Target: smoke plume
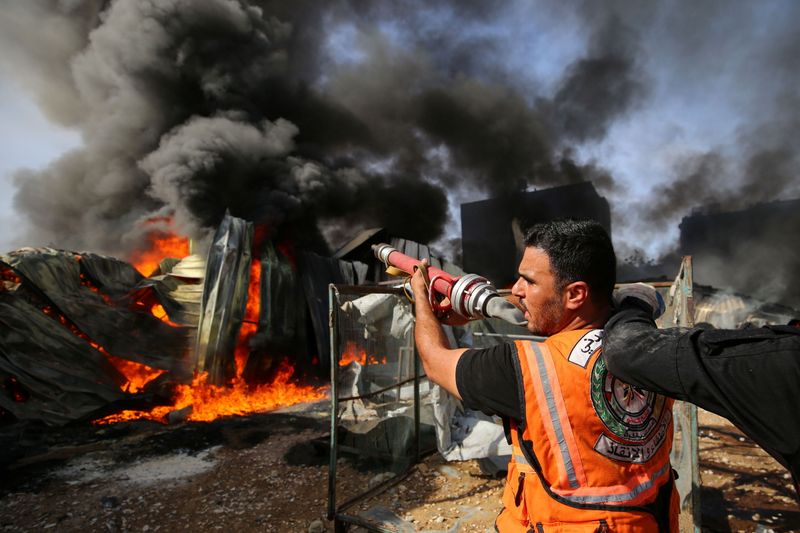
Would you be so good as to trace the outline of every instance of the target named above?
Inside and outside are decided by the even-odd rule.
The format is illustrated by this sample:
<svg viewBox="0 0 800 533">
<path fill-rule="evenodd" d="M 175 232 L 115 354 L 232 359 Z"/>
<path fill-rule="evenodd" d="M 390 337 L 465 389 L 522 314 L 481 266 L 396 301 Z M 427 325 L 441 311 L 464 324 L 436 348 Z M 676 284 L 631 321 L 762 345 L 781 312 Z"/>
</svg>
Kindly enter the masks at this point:
<svg viewBox="0 0 800 533">
<path fill-rule="evenodd" d="M 448 191 L 469 190 L 491 195 L 609 175 L 592 163 L 573 160 L 570 142 L 601 138 L 616 118 L 635 106 L 645 92 L 637 70 L 633 33 L 616 17 L 591 26 L 585 55 L 566 66 L 554 95 L 532 81 L 524 84 L 502 65 L 502 38 L 468 29 L 505 15 L 506 3 L 462 2 L 261 2 L 242 0 L 181 0 L 88 2 L 36 0 L 5 5 L 0 30 L 4 68 L 30 90 L 51 119 L 80 130 L 85 145 L 55 161 L 42 171 L 17 172 L 15 206 L 32 227 L 25 244 L 54 243 L 60 247 L 122 253 L 137 246 L 154 221 L 170 214 L 181 232 L 201 239 L 226 212 L 290 233 L 311 247 L 324 247 L 320 226 L 330 241 L 363 227 L 384 226 L 397 235 L 429 242 L 441 236 L 448 219 Z M 38 30 L 45 20 L 48 38 Z"/>
<path fill-rule="evenodd" d="M 799 32 L 795 30 L 800 4 L 783 0 L 751 3 L 669 1 L 656 4 L 623 0 L 579 3 L 428 0 L 377 1 L 134 0 L 0 0 L 0 69 L 28 91 L 51 120 L 80 131 L 85 145 L 38 171 L 17 172 L 15 207 L 31 229 L 18 242 L 123 254 L 139 245 L 145 233 L 171 216 L 179 231 L 197 239 L 207 235 L 226 211 L 265 225 L 315 250 L 338 244 L 364 227 L 384 226 L 397 235 L 428 242 L 457 236 L 448 225 L 457 202 L 592 179 L 611 202 L 618 247 L 624 251 L 657 241 L 659 252 L 674 252 L 680 218 L 700 207 L 723 211 L 800 195 L 800 157 L 795 147 L 800 128 Z M 736 129 L 717 135 L 715 117 L 735 117 Z M 619 165 L 632 152 L 640 153 L 636 169 Z M 539 36 L 527 28 L 535 20 Z"/>
<path fill-rule="evenodd" d="M 736 210 L 761 202 L 800 195 L 800 161 L 795 140 L 800 132 L 800 97 L 797 91 L 800 75 L 795 59 L 800 52 L 800 35 L 791 21 L 800 11 L 800 6 L 791 2 L 772 2 L 762 6 L 713 1 L 682 4 L 681 9 L 661 9 L 658 26 L 650 28 L 655 34 L 649 46 L 662 48 L 663 60 L 670 65 L 670 79 L 683 82 L 682 92 L 713 105 L 717 94 L 733 104 L 738 126 L 724 142 L 709 149 L 688 148 L 673 155 L 670 172 L 662 180 L 653 180 L 652 201 L 643 203 L 642 217 L 657 222 L 679 218 L 693 209 L 711 204 L 716 211 Z M 648 17 L 641 17 L 642 24 L 647 24 Z"/>
</svg>

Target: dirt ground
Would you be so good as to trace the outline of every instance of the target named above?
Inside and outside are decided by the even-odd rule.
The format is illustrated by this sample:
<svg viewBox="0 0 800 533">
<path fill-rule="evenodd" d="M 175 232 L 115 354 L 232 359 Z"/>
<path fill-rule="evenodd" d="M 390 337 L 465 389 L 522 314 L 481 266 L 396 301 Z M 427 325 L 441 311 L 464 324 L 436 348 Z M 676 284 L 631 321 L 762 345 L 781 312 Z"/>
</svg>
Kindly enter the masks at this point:
<svg viewBox="0 0 800 533">
<path fill-rule="evenodd" d="M 326 444 L 329 427 L 326 403 L 286 411 L 170 427 L 144 421 L 103 427 L 74 428 L 44 434 L 33 431 L 0 442 L 6 458 L 14 447 L 26 446 L 0 473 L 0 531 L 19 532 L 44 531 L 118 532 L 135 531 L 321 532 L 334 530 L 326 518 L 329 462 Z M 700 443 L 703 531 L 800 531 L 800 514 L 786 471 L 724 420 L 708 413 L 700 414 Z M 349 514 L 379 522 L 396 531 L 456 532 L 461 531 L 493 531 L 493 522 L 499 510 L 503 480 L 483 473 L 476 461 L 447 463 L 435 452 L 413 468 L 410 475 L 378 496 L 347 509 Z M 340 504 L 349 493 L 383 482 L 383 475 L 359 471 L 356 463 L 345 457 L 339 460 L 338 494 Z"/>
</svg>

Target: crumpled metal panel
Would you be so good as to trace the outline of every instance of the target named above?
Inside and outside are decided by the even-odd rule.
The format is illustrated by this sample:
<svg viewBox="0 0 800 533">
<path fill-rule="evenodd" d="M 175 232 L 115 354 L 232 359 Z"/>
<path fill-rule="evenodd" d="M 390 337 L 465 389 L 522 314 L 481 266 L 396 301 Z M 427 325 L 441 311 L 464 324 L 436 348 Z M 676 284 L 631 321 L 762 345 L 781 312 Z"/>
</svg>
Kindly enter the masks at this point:
<svg viewBox="0 0 800 533">
<path fill-rule="evenodd" d="M 128 293 L 140 278 L 131 265 L 115 259 L 93 254 L 77 254 L 46 248 L 37 249 L 27 248 L 0 257 L 0 263 L 5 263 L 24 279 L 24 285 L 54 307 L 80 330 L 114 356 L 141 363 L 154 368 L 172 370 L 182 364 L 186 344 L 180 328 L 170 326 L 150 314 L 132 311 Z M 82 284 L 82 274 L 102 293 L 97 293 Z"/>
<path fill-rule="evenodd" d="M 167 275 L 183 279 L 192 280 L 201 280 L 204 278 L 206 267 L 205 259 L 197 255 L 190 255 L 178 261 L 171 269 L 165 271 Z"/>
<path fill-rule="evenodd" d="M 120 387 L 127 381 L 102 354 L 67 329 L 59 326 L 39 309 L 13 294 L 0 292 L 0 390 L 0 406 L 19 420 L 40 420 L 51 426 L 60 426 L 78 420 L 90 419 L 113 403 L 128 396 Z M 13 382 L 18 382 L 21 398 L 14 399 Z"/>
<path fill-rule="evenodd" d="M 146 278 L 137 284 L 135 298 L 142 302 L 146 302 L 155 299 L 163 306 L 172 322 L 180 324 L 186 328 L 186 334 L 193 354 L 200 314 L 203 291 L 203 276 L 205 272 L 205 259 L 195 255 L 191 255 L 177 262 L 168 270 L 164 268 L 166 261 L 162 261 L 160 269 L 167 272 L 161 275 Z M 194 359 L 191 366 L 193 371 Z"/>
<path fill-rule="evenodd" d="M 252 252 L 253 232 L 252 224 L 236 217 L 226 214 L 215 234 L 207 256 L 205 279 L 196 347 L 195 371 L 208 373 L 208 382 L 221 386 L 236 376 L 234 352 L 238 335 L 245 312 Z"/>
<path fill-rule="evenodd" d="M 323 355 L 329 353 L 328 285 L 332 284 L 343 285 L 359 285 L 364 283 L 368 269 L 367 265 L 359 262 L 349 262 L 320 256 L 310 252 L 300 252 L 300 268 L 302 284 L 311 319 L 317 345 L 318 354 Z M 328 357 L 320 357 L 320 363 L 323 371 L 327 371 Z"/>
<path fill-rule="evenodd" d="M 685 532 L 699 532 L 701 523 L 699 462 L 698 455 L 699 449 L 697 419 L 697 407 L 689 402 L 675 401 L 673 408 L 674 439 L 672 452 L 670 458 L 673 467 L 677 472 L 676 488 L 680 496 L 680 531 Z M 683 258 L 679 272 L 665 296 L 666 310 L 658 322 L 659 328 L 680 327 L 689 328 L 693 326 L 695 313 L 694 305 L 692 259 L 690 255 Z"/>
<path fill-rule="evenodd" d="M 298 327 L 298 316 L 302 309 L 295 272 L 287 259 L 278 254 L 271 242 L 265 242 L 261 258 L 261 302 L 259 318 L 259 331 L 266 335 L 269 340 L 280 342 L 296 339 Z"/>
<path fill-rule="evenodd" d="M 91 253 L 83 252 L 79 256 L 81 270 L 108 295 L 114 297 L 124 296 L 143 280 L 143 276 L 129 263 L 113 258 Z"/>
</svg>

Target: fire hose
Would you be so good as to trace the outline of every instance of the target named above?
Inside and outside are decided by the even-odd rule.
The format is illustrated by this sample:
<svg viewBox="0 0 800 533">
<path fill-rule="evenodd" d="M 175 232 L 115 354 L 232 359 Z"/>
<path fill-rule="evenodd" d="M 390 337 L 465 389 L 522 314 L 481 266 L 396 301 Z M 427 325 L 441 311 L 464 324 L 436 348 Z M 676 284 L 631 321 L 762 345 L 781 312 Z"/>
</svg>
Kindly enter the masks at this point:
<svg viewBox="0 0 800 533">
<path fill-rule="evenodd" d="M 436 312 L 443 313 L 451 310 L 469 320 L 489 318 L 498 318 L 516 325 L 526 325 L 522 311 L 500 295 L 495 287 L 484 277 L 474 274 L 468 274 L 456 277 L 436 267 L 428 266 L 427 269 L 430 280 L 428 289 L 431 306 Z M 420 260 L 404 254 L 387 244 L 374 244 L 372 248 L 377 258 L 386 265 L 388 274 L 396 275 L 403 274 L 412 275 L 420 264 Z M 443 305 L 441 301 L 446 297 L 449 302 Z"/>
</svg>

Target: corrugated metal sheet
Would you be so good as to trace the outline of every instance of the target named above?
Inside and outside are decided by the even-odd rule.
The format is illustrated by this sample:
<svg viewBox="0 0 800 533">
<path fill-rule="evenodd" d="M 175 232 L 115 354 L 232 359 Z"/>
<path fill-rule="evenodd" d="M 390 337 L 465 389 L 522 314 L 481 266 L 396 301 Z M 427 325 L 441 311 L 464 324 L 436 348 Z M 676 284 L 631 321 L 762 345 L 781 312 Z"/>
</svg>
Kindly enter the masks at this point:
<svg viewBox="0 0 800 533">
<path fill-rule="evenodd" d="M 33 305 L 8 293 L 0 292 L 0 377 L 5 385 L 13 378 L 25 393 L 24 401 L 17 401 L 5 394 L 0 394 L 0 406 L 19 420 L 40 420 L 51 426 L 59 426 L 75 421 L 93 418 L 111 403 L 127 396 L 120 388 L 126 380 L 108 361 L 103 355 L 67 329 L 60 327 Z"/>
<path fill-rule="evenodd" d="M 252 224 L 238 218 L 226 214 L 215 234 L 209 250 L 196 347 L 196 372 L 208 372 L 208 383 L 221 385 L 236 376 L 234 352 L 238 334 L 245 312 L 250 268 L 253 233 Z"/>
<path fill-rule="evenodd" d="M 193 280 L 201 280 L 205 278 L 206 263 L 205 259 L 198 255 L 189 255 L 178 262 L 168 273 L 168 275 L 182 279 Z"/>
<path fill-rule="evenodd" d="M 707 323 L 719 328 L 724 328 L 729 329 L 736 328 L 746 317 L 750 308 L 742 297 L 736 295 L 723 293 L 717 293 L 698 298 L 695 304 L 695 323 Z"/>
<path fill-rule="evenodd" d="M 323 257 L 310 252 L 301 252 L 299 267 L 302 281 L 302 285 L 312 324 L 317 348 L 319 354 L 329 354 L 329 348 L 328 286 L 331 284 L 348 285 L 364 284 L 368 268 L 364 263 L 343 261 L 332 258 Z M 327 367 L 328 357 L 320 357 L 320 362 L 323 367 Z"/>
<path fill-rule="evenodd" d="M 333 254 L 333 258 L 340 259 L 344 258 L 349 254 L 361 246 L 371 242 L 379 234 L 385 230 L 382 228 L 370 228 L 372 229 L 367 229 L 360 232 L 350 241 L 343 246 Z"/>
<path fill-rule="evenodd" d="M 50 249 L 29 249 L 9 253 L 0 259 L 0 270 L 14 272 L 18 282 L 3 285 L 0 291 L 0 400 L 0 406 L 19 420 L 38 420 L 50 425 L 62 425 L 75 421 L 95 418 L 133 401 L 153 401 L 150 393 L 130 394 L 121 389 L 127 381 L 96 346 L 101 345 L 110 355 L 178 373 L 184 366 L 185 329 L 171 327 L 142 309 L 137 303 L 143 291 L 154 296 L 154 285 L 143 287 L 144 281 L 131 265 L 115 259 L 92 254 L 78 254 Z"/>
<path fill-rule="evenodd" d="M 191 255 L 181 260 L 166 276 L 175 280 L 176 284 L 175 288 L 169 291 L 169 297 L 180 305 L 180 316 L 174 318 L 170 315 L 173 321 L 177 321 L 192 328 L 194 336 L 196 337 L 196 329 L 199 325 L 204 285 L 206 262 L 201 256 Z"/>
<path fill-rule="evenodd" d="M 113 258 L 92 254 L 75 254 L 47 248 L 35 249 L 27 248 L 0 257 L 0 261 L 8 265 L 26 280 L 27 286 L 34 287 L 40 297 L 62 314 L 80 330 L 115 356 L 134 361 L 156 368 L 171 369 L 182 357 L 185 345 L 183 340 L 172 327 L 150 315 L 131 311 L 127 295 L 136 288 L 134 283 L 143 280 L 131 265 Z M 83 284 L 82 274 L 98 289 L 98 294 Z M 119 301 L 117 305 L 111 305 L 104 300 L 103 296 Z"/>
</svg>

